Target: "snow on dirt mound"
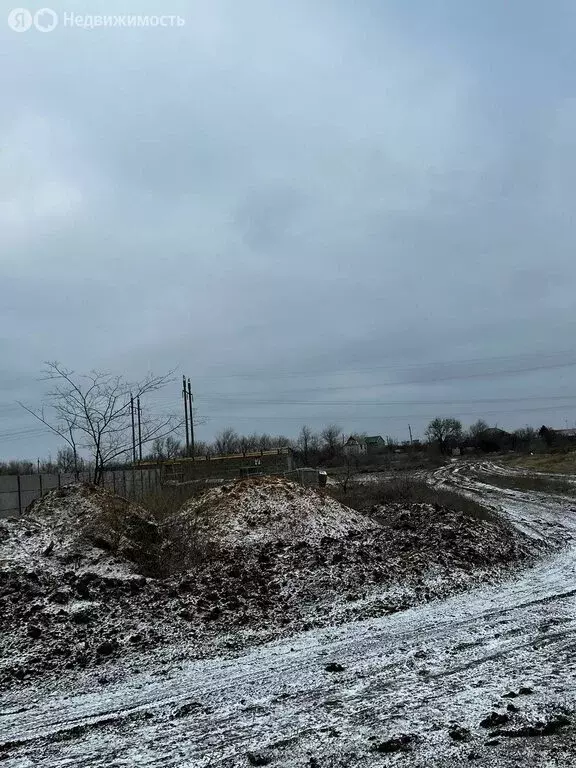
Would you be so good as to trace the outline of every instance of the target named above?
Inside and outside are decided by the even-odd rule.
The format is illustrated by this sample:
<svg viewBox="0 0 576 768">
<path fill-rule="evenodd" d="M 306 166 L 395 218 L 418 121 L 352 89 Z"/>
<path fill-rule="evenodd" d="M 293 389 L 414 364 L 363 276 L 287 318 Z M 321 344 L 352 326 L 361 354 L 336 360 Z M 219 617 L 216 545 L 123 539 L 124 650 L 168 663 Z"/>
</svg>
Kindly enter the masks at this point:
<svg viewBox="0 0 576 768">
<path fill-rule="evenodd" d="M 32 506 L 23 520 L 0 523 L 0 688 L 19 684 L 21 680 L 66 669 L 96 668 L 112 657 L 143 659 L 179 644 L 182 654 L 201 656 L 218 648 L 224 651 L 313 628 L 384 615 L 468 588 L 479 581 L 502 575 L 502 570 L 527 559 L 531 551 L 526 539 L 495 517 L 485 521 L 432 504 L 394 504 L 370 510 L 377 519 L 353 511 L 322 491 L 308 490 L 280 478 L 241 480 L 189 501 L 159 529 L 141 507 L 90 486 L 73 486 L 49 494 Z"/>
<path fill-rule="evenodd" d="M 137 628 L 141 618 L 152 623 L 155 609 L 137 598 L 148 582 L 143 574 L 156 571 L 160 542 L 158 528 L 144 509 L 105 490 L 90 485 L 74 484 L 50 492 L 32 504 L 21 519 L 0 521 L 0 686 L 11 681 L 64 668 L 80 668 L 96 662 L 102 654 L 109 653 L 118 646 L 117 636 L 124 626 Z"/>
<path fill-rule="evenodd" d="M 389 547 L 391 567 L 397 563 L 403 571 L 429 569 L 439 566 L 450 566 L 453 570 L 468 571 L 479 568 L 504 567 L 527 560 L 537 554 L 539 548 L 530 539 L 507 523 L 503 518 L 487 510 L 484 514 L 475 515 L 432 503 L 413 502 L 409 503 L 394 503 L 375 507 L 371 514 L 384 528 Z"/>
<path fill-rule="evenodd" d="M 101 572 L 131 575 L 134 571 L 154 569 L 159 545 L 158 528 L 144 509 L 101 488 L 86 484 L 73 484 L 50 492 L 30 505 L 22 519 L 4 522 L 0 527 L 0 565 L 5 568 L 11 566 L 37 570 L 61 570 L 64 565 L 77 570 L 96 569 Z"/>
<path fill-rule="evenodd" d="M 306 489 L 280 478 L 243 480 L 205 493 L 199 498 L 188 501 L 163 529 L 165 541 L 164 563 L 170 563 L 172 574 L 184 573 L 178 589 L 186 598 L 188 612 L 202 615 L 226 628 L 253 624 L 259 615 L 261 621 L 297 630 L 349 617 L 357 618 L 394 612 L 412 604 L 463 589 L 477 581 L 499 575 L 513 564 L 526 561 L 535 554 L 528 540 L 494 515 L 484 519 L 433 504 L 394 504 L 373 509 L 370 517 L 348 508 L 324 492 Z"/>
<path fill-rule="evenodd" d="M 195 531 L 199 538 L 211 541 L 223 547 L 282 542 L 289 544 L 305 541 L 309 546 L 320 545 L 324 539 L 344 539 L 352 534 L 367 533 L 379 527 L 368 519 L 329 496 L 281 478 L 268 477 L 244 480 L 209 491 L 199 498 L 188 501 L 172 521 L 173 525 L 185 524 Z"/>
</svg>

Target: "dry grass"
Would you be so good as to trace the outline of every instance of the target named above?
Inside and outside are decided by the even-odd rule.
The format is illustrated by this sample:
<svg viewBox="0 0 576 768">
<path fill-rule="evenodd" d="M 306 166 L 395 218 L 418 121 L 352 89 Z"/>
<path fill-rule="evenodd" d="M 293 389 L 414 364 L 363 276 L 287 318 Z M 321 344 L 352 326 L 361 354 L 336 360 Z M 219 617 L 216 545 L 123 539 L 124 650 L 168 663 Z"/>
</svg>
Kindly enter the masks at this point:
<svg viewBox="0 0 576 768">
<path fill-rule="evenodd" d="M 489 474 L 482 473 L 476 475 L 479 481 L 505 489 L 523 491 L 531 491 L 552 494 L 556 494 L 572 496 L 576 496 L 576 485 L 566 479 L 545 477 L 547 476 L 525 474 L 511 475 Z"/>
<path fill-rule="evenodd" d="M 205 528 L 200 525 L 200 515 L 177 516 L 161 527 L 163 542 L 159 565 L 160 574 L 166 576 L 180 574 L 195 569 L 209 558 L 212 552 L 213 546 Z"/>
<path fill-rule="evenodd" d="M 569 452 L 515 456 L 506 459 L 506 463 L 512 466 L 535 471 L 565 474 L 576 474 L 576 451 Z"/>
<path fill-rule="evenodd" d="M 375 483 L 366 483 L 350 485 L 346 493 L 339 489 L 330 490 L 331 494 L 340 502 L 364 514 L 370 514 L 375 506 L 384 505 L 392 503 L 425 503 L 439 505 L 464 514 L 474 519 L 494 522 L 498 519 L 496 513 L 474 500 L 448 489 L 433 488 L 422 480 L 414 478 L 409 475 L 399 475 L 390 479 L 384 479 Z"/>
<path fill-rule="evenodd" d="M 202 482 L 171 486 L 163 486 L 158 490 L 147 494 L 140 500 L 140 504 L 150 512 L 155 520 L 160 524 L 177 512 L 185 502 L 192 498 L 196 498 L 204 493 L 207 489 L 206 485 Z"/>
<path fill-rule="evenodd" d="M 205 529 L 200 527 L 201 515 L 191 516 L 180 516 L 176 514 L 188 500 L 200 497 L 209 488 L 203 480 L 199 482 L 173 486 L 164 486 L 159 490 L 142 498 L 140 503 L 151 513 L 158 524 L 161 540 L 156 567 L 157 575 L 163 577 L 178 574 L 195 569 L 211 555 L 211 547 Z"/>
</svg>

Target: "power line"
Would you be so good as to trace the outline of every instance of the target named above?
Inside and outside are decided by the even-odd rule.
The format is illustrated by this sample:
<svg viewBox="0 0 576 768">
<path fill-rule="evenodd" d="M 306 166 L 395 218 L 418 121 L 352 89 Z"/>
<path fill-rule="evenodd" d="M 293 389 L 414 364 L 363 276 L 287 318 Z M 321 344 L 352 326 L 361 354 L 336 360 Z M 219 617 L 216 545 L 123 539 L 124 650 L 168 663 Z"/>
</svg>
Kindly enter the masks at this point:
<svg viewBox="0 0 576 768">
<path fill-rule="evenodd" d="M 576 409 L 576 404 L 565 406 L 561 405 L 555 406 L 545 406 L 534 408 L 528 408 L 482 411 L 458 411 L 457 416 L 476 416 L 480 417 L 484 416 L 502 414 L 538 412 Z M 370 415 L 366 414 L 355 414 L 348 418 L 357 419 L 369 419 L 373 421 L 388 421 L 427 418 L 434 418 L 438 416 L 438 412 L 426 414 L 416 413 L 387 415 L 375 414 Z M 234 415 L 234 419 L 250 420 L 257 419 L 266 419 L 270 421 L 284 421 L 293 420 L 298 421 L 314 419 L 317 420 L 324 420 L 329 417 L 325 415 L 312 416 L 308 415 L 292 416 L 285 416 L 273 414 L 257 414 L 253 415 L 238 416 Z M 214 412 L 210 415 L 219 417 L 223 416 L 230 417 L 229 412 L 223 413 Z"/>
<path fill-rule="evenodd" d="M 576 400 L 576 395 L 544 395 L 517 397 L 481 398 L 458 400 L 388 400 L 384 401 L 374 400 L 322 400 L 318 399 L 310 400 L 291 400 L 284 397 L 280 399 L 256 399 L 236 394 L 224 395 L 195 395 L 196 399 L 208 406 L 213 402 L 218 405 L 240 405 L 247 406 L 276 405 L 333 406 L 378 407 L 413 406 L 428 405 L 432 406 L 453 405 L 468 405 L 472 404 L 538 401 Z M 173 405 L 173 398 L 160 398 L 150 401 L 151 406 Z M 17 429 L 0 434 L 0 438 L 9 437 L 27 432 L 34 432 L 34 428 L 30 430 Z M 341 388 L 333 388 L 337 390 Z"/>
<path fill-rule="evenodd" d="M 367 384 L 357 384 L 336 386 L 310 387 L 304 388 L 301 392 L 321 392 L 351 390 L 378 389 L 386 387 L 392 387 L 399 388 L 410 385 L 431 386 L 435 384 L 449 381 L 468 380 L 483 378 L 501 378 L 506 376 L 539 371 L 554 370 L 576 366 L 576 359 L 574 362 L 558 364 L 551 366 L 546 366 L 495 372 L 485 372 L 476 374 L 454 375 L 436 378 L 432 381 L 424 381 L 420 379 L 406 380 L 395 382 L 382 382 Z M 233 394 L 224 392 L 212 392 L 208 397 L 197 393 L 197 398 L 207 402 L 211 400 L 238 398 L 238 393 Z M 285 390 L 284 393 L 291 394 L 297 394 L 299 390 Z M 286 402 L 284 397 L 281 402 Z"/>
<path fill-rule="evenodd" d="M 288 403 L 299 404 L 351 404 L 358 405 L 363 403 L 375 405 L 419 405 L 488 403 L 542 400 L 565 400 L 576 399 L 576 395 L 571 394 L 563 395 L 544 395 L 519 397 L 479 398 L 460 400 L 403 400 L 387 401 L 347 400 L 289 400 L 284 396 L 280 399 L 269 399 L 254 398 L 248 399 L 238 394 L 201 395 L 195 397 L 208 405 L 212 402 L 229 404 L 284 404 Z M 162 398 L 152 401 L 152 405 L 159 405 L 173 403 L 173 398 Z M 292 391 L 293 394 L 298 394 L 298 391 Z M 341 388 L 333 388 L 337 391 Z"/>
<path fill-rule="evenodd" d="M 542 363 L 534 366 L 503 370 L 482 371 L 468 374 L 456 373 L 431 379 L 427 381 L 419 378 L 384 382 L 351 384 L 335 386 L 305 387 L 304 392 L 318 392 L 364 389 L 386 387 L 400 387 L 414 384 L 425 386 L 446 381 L 482 378 L 499 378 L 504 376 L 573 367 L 576 366 L 576 358 L 572 349 L 571 351 L 542 354 L 536 353 L 478 358 L 438 362 L 430 362 L 403 366 L 398 370 L 411 371 L 424 370 L 435 367 L 515 360 L 552 357 L 569 357 L 570 359 L 552 363 Z M 359 374 L 395 370 L 394 364 L 385 366 L 376 366 L 359 369 L 340 369 L 320 371 L 294 371 L 274 374 L 264 370 L 263 372 L 267 379 L 301 378 L 307 376 L 315 378 L 326 376 Z M 199 376 L 200 379 L 256 378 L 259 374 L 254 371 L 248 374 L 226 374 L 216 377 Z M 0 405 L 5 412 L 14 412 L 22 410 L 17 404 Z M 229 393 L 211 392 L 210 399 L 230 397 Z M 200 394 L 195 395 L 205 401 L 207 397 Z M 160 398 L 156 402 L 167 402 Z M 295 390 L 287 390 L 289 394 Z"/>
<path fill-rule="evenodd" d="M 554 396 L 543 396 L 534 397 L 494 398 L 463 400 L 424 400 L 420 401 L 412 400 L 395 401 L 359 400 L 289 400 L 284 398 L 280 399 L 243 399 L 234 395 L 229 398 L 213 398 L 217 404 L 244 405 L 248 406 L 253 405 L 295 405 L 316 406 L 320 405 L 333 406 L 347 405 L 357 407 L 361 406 L 376 407 L 408 406 L 415 405 L 463 405 L 487 403 L 498 403 L 541 400 L 576 400 L 576 395 Z M 213 401 L 211 396 L 210 399 L 202 400 L 207 404 Z"/>
<path fill-rule="evenodd" d="M 26 436 L 28 435 L 43 434 L 51 431 L 44 428 L 35 427 L 37 428 L 34 428 L 15 430 L 3 433 L 0 433 L 0 439 L 9 438 L 21 435 Z"/>
<path fill-rule="evenodd" d="M 341 375 L 348 375 L 354 373 L 369 373 L 379 371 L 402 370 L 410 371 L 438 366 L 473 365 L 496 362 L 530 361 L 535 359 L 546 360 L 557 358 L 569 358 L 569 360 L 561 360 L 557 363 L 550 363 L 543 367 L 572 366 L 576 365 L 575 353 L 573 349 L 568 351 L 522 353 L 514 355 L 493 356 L 477 358 L 458 359 L 447 361 L 432 361 L 409 364 L 392 363 L 380 366 L 369 366 L 356 368 L 313 370 L 309 369 L 297 371 L 270 372 L 270 369 L 253 369 L 248 373 L 228 373 L 199 376 L 194 378 L 206 380 L 217 380 L 233 378 L 244 378 L 252 380 L 263 375 L 268 379 L 301 377 L 315 377 Z M 540 370 L 540 365 L 535 369 Z M 521 370 L 532 370 L 529 368 Z"/>
<path fill-rule="evenodd" d="M 576 367 L 575 351 L 571 350 L 566 352 L 544 353 L 533 353 L 455 360 L 448 362 L 430 362 L 399 366 L 394 364 L 361 368 L 317 371 L 294 371 L 275 373 L 265 370 L 241 374 L 223 374 L 216 377 L 203 376 L 197 377 L 204 380 L 219 379 L 242 379 L 253 380 L 262 375 L 268 380 L 297 379 L 359 374 L 363 375 L 385 371 L 425 372 L 447 366 L 483 365 L 490 363 L 526 363 L 523 367 L 464 373 L 453 372 L 445 375 L 436 375 L 427 381 L 420 378 L 406 378 L 401 381 L 392 381 L 311 387 L 274 393 L 275 397 L 255 397 L 253 392 L 243 394 L 210 391 L 207 395 L 195 395 L 206 406 L 237 406 L 252 407 L 280 406 L 349 407 L 354 409 L 422 406 L 453 407 L 481 404 L 512 403 L 538 401 L 571 401 L 576 399 L 576 395 L 544 395 L 520 397 L 480 398 L 464 400 L 397 400 L 393 401 L 345 399 L 331 400 L 306 398 L 307 393 L 322 392 L 358 391 L 388 387 L 399 388 L 410 385 L 430 386 L 441 382 L 483 378 L 501 378 L 506 376 Z M 461 412 L 461 416 L 480 416 L 484 415 L 563 410 L 574 407 L 567 402 L 563 405 L 516 408 L 478 412 L 474 411 Z M 11 429 L 0 434 L 0 441 L 9 442 L 51 434 L 47 429 Z M 285 420 L 319 419 L 326 417 L 297 416 L 279 416 L 274 413 L 233 417 L 244 420 L 264 419 Z M 382 415 L 354 413 L 353 418 L 385 419 L 428 418 L 427 414 Z M 0 405 L 0 414 L 21 412 L 20 406 L 15 404 Z M 158 398 L 152 403 L 156 407 L 173 402 L 173 398 Z M 214 411 L 210 415 L 231 417 L 222 411 Z M 188 400 L 189 412 L 192 403 Z"/>
<path fill-rule="evenodd" d="M 19 442 L 23 440 L 28 440 L 45 435 L 50 435 L 54 436 L 54 433 L 47 431 L 42 432 L 35 435 L 29 435 L 25 434 L 17 436 L 12 437 L 7 439 L 2 438 L 1 445 L 9 445 L 15 442 Z"/>
</svg>

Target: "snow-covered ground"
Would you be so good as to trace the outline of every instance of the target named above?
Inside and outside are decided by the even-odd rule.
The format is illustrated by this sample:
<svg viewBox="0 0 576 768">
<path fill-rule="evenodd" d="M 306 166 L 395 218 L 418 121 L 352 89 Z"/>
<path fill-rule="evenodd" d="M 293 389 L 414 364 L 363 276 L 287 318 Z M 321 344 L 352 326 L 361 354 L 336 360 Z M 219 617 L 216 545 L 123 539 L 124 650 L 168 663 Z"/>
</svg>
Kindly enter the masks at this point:
<svg viewBox="0 0 576 768">
<path fill-rule="evenodd" d="M 462 487 L 468 493 L 486 498 L 527 534 L 555 545 L 558 551 L 504 584 L 481 587 L 464 594 L 385 617 L 309 632 L 254 649 L 236 657 L 160 664 L 150 657 L 140 674 L 106 668 L 108 682 L 91 673 L 55 684 L 25 683 L 0 699 L 0 763 L 11 768 L 90 766 L 94 768 L 272 765 L 293 766 L 350 766 L 374 764 L 421 766 L 572 766 L 576 755 L 576 734 L 566 720 L 572 718 L 576 688 L 576 508 L 571 501 L 483 486 L 462 463 L 435 471 L 433 481 Z M 482 728 L 480 722 L 495 711 L 501 724 Z M 530 737 L 518 735 L 528 725 Z"/>
</svg>

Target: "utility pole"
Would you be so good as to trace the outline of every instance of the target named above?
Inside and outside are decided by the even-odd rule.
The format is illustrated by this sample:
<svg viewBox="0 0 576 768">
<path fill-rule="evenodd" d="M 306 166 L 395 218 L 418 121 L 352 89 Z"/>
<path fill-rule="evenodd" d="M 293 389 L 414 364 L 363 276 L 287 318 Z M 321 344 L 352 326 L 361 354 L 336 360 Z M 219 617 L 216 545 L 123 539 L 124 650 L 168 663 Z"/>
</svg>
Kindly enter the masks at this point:
<svg viewBox="0 0 576 768">
<path fill-rule="evenodd" d="M 408 424 L 408 427 L 410 439 L 410 443 L 411 447 L 413 443 L 413 438 L 412 433 L 411 426 L 412 425 Z"/>
<path fill-rule="evenodd" d="M 186 435 L 186 454 L 188 457 L 190 450 L 189 432 L 188 419 L 188 407 L 189 401 L 186 388 L 186 378 L 187 377 L 183 376 L 183 387 L 182 394 L 184 402 L 185 421 Z"/>
<path fill-rule="evenodd" d="M 135 420 L 135 412 L 134 399 L 131 394 L 130 401 L 131 413 L 132 435 L 132 448 L 133 464 L 137 463 L 136 462 L 136 443 Z"/>
<path fill-rule="evenodd" d="M 194 457 L 195 444 L 194 441 L 193 411 L 193 395 L 191 389 L 191 385 L 190 378 L 188 378 L 188 396 L 189 406 L 190 436 L 190 442 L 191 456 Z"/>
<path fill-rule="evenodd" d="M 141 425 L 141 411 L 140 398 L 138 395 L 137 400 L 137 405 L 138 427 L 138 432 L 139 454 L 139 461 L 142 462 L 142 448 Z"/>
</svg>

